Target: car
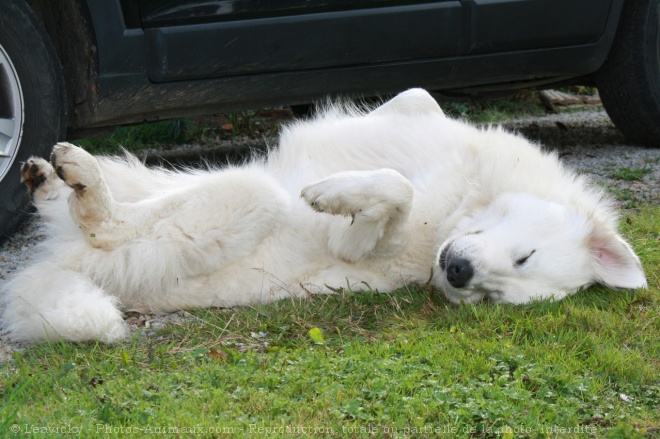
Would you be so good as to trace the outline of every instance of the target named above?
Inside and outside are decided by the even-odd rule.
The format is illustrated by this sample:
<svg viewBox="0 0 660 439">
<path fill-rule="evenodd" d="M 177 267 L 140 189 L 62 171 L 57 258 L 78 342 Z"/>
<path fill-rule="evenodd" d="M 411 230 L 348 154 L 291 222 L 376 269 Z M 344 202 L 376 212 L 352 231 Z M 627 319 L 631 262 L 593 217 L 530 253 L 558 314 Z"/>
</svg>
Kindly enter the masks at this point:
<svg viewBox="0 0 660 439">
<path fill-rule="evenodd" d="M 508 92 L 520 88 L 540 88 L 573 83 L 597 86 L 605 107 L 612 120 L 631 141 L 651 146 L 660 145 L 660 99 L 659 22 L 660 0 L 146 0 L 3 0 L 0 4 L 0 230 L 5 238 L 22 221 L 30 203 L 19 177 L 20 164 L 32 155 L 46 156 L 56 140 L 72 139 L 116 126 L 197 114 L 281 105 L 304 104 L 328 95 L 363 96 L 385 95 L 416 86 L 450 95 L 484 95 Z"/>
</svg>

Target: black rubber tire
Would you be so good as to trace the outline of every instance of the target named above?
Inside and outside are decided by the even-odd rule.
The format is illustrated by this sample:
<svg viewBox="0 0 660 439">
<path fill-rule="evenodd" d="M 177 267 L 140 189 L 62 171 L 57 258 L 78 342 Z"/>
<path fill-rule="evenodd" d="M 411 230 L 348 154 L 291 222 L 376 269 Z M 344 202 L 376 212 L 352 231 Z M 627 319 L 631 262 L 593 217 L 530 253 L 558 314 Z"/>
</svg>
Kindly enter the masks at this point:
<svg viewBox="0 0 660 439">
<path fill-rule="evenodd" d="M 606 61 L 596 77 L 597 84 L 604 107 L 613 122 L 629 140 L 635 143 L 651 147 L 660 147 L 660 0 L 626 0 L 613 45 Z"/>
<path fill-rule="evenodd" d="M 12 164 L 0 182 L 0 242 L 4 241 L 24 220 L 29 211 L 30 199 L 25 187 L 21 184 L 19 170 L 22 162 L 28 159 L 31 155 L 48 156 L 53 144 L 64 138 L 66 132 L 67 110 L 66 92 L 62 67 L 52 43 L 44 27 L 24 0 L 1 0 L 0 5 L 0 45 L 13 66 L 19 81 L 23 97 L 23 113 L 22 136 L 16 150 Z"/>
</svg>

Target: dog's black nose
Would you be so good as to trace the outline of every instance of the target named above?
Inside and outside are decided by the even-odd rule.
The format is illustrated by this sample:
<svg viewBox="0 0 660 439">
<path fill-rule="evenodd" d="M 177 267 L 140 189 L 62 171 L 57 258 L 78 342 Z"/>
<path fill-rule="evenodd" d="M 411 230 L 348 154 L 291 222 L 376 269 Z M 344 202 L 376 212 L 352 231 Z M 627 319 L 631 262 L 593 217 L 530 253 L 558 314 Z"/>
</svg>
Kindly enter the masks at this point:
<svg viewBox="0 0 660 439">
<path fill-rule="evenodd" d="M 472 265 L 467 259 L 457 258 L 452 258 L 447 265 L 446 276 L 447 281 L 455 288 L 463 288 L 473 276 L 474 272 Z"/>
</svg>

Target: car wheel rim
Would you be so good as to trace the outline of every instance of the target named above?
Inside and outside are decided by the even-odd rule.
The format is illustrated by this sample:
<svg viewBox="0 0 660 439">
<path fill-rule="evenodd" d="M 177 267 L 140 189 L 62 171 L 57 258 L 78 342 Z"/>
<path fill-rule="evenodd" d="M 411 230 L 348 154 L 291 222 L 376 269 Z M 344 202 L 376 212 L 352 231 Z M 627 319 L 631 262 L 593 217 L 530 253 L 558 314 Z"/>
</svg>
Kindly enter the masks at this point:
<svg viewBox="0 0 660 439">
<path fill-rule="evenodd" d="M 0 182 L 4 179 L 16 157 L 21 141 L 24 117 L 23 95 L 18 76 L 12 63 L 4 48 L 0 44 Z"/>
</svg>

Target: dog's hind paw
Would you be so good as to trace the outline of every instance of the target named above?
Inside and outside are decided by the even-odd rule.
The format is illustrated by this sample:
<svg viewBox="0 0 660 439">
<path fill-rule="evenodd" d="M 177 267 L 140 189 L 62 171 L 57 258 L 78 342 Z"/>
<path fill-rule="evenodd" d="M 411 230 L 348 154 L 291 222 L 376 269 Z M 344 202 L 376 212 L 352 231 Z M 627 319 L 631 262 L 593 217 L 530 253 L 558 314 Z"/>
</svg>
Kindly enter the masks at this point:
<svg viewBox="0 0 660 439">
<path fill-rule="evenodd" d="M 60 189 L 64 187 L 60 180 L 57 177 L 53 168 L 47 160 L 36 157 L 32 157 L 23 163 L 20 169 L 21 182 L 25 184 L 29 193 L 33 196 L 35 201 L 44 200 L 50 200 L 55 199 L 59 195 Z"/>
<path fill-rule="evenodd" d="M 97 160 L 90 154 L 81 148 L 66 142 L 61 142 L 56 144 L 53 148 L 51 156 L 51 164 L 58 176 L 69 186 L 75 190 L 77 194 L 82 194 L 89 188 L 98 186 L 101 181 L 101 172 Z"/>
<path fill-rule="evenodd" d="M 54 175 L 54 171 L 51 165 L 44 159 L 36 157 L 31 157 L 25 162 L 23 164 L 20 170 L 21 180 L 27 187 L 29 192 L 33 193 L 40 187 L 50 178 Z"/>
</svg>

